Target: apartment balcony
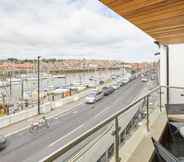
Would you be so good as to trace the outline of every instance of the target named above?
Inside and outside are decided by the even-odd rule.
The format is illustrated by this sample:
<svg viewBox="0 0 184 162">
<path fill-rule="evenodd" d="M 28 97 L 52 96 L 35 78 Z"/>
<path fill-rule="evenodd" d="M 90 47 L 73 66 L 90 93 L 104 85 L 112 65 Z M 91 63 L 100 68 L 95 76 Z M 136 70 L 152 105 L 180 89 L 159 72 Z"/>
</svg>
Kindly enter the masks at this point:
<svg viewBox="0 0 184 162">
<path fill-rule="evenodd" d="M 53 161 L 72 162 L 125 162 L 138 162 L 159 161 L 177 162 L 179 157 L 183 156 L 183 135 L 181 129 L 183 126 L 183 91 L 184 84 L 183 83 L 184 78 L 182 74 L 183 56 L 184 46 L 180 43 L 184 43 L 183 31 L 184 27 L 183 22 L 184 2 L 179 0 L 171 1 L 160 0 L 156 1 L 130 1 L 100 0 L 106 5 L 120 15 L 137 26 L 152 37 L 159 48 L 160 60 L 160 86 L 152 90 L 125 107 L 122 107 L 120 110 L 88 130 L 82 134 L 79 134 L 78 137 L 70 141 L 70 139 L 66 145 L 58 145 L 57 150 L 49 150 L 49 156 L 44 156 L 44 157 L 41 161 L 49 162 Z M 45 151 L 48 155 L 48 150 L 43 150 L 43 156 Z M 179 87 L 172 87 L 174 86 L 181 86 Z"/>
</svg>

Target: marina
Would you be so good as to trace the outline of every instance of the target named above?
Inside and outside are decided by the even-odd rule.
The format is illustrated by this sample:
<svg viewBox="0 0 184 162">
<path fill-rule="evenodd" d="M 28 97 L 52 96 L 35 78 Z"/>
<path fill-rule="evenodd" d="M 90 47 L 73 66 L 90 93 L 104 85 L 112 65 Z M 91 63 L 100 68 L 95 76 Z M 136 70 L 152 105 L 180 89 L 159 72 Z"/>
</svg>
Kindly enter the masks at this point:
<svg viewBox="0 0 184 162">
<path fill-rule="evenodd" d="M 107 82 L 105 81 L 111 80 L 113 75 L 118 75 L 122 74 L 122 70 L 115 70 L 113 71 L 101 71 L 86 73 L 86 72 L 61 75 L 41 74 L 40 79 L 40 92 L 41 104 L 43 104 L 49 101 L 56 100 L 56 98 L 60 99 L 74 94 L 91 87 L 91 88 L 95 87 L 100 84 L 100 81 Z M 1 103 L 5 104 L 10 105 L 9 112 L 9 114 L 11 114 L 19 111 L 23 109 L 34 107 L 37 103 L 38 87 L 38 81 L 37 74 L 21 74 L 20 76 L 16 76 L 16 78 L 8 78 L 4 81 L 1 81 L 2 86 L 1 84 L 0 90 L 1 94 Z M 57 96 L 60 95 L 60 97 Z"/>
</svg>

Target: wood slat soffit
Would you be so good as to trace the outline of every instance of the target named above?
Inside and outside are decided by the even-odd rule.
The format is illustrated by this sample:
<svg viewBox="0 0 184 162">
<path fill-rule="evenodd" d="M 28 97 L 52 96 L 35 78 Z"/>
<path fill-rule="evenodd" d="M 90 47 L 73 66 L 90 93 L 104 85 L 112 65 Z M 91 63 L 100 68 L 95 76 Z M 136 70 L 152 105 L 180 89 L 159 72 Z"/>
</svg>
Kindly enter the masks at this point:
<svg viewBox="0 0 184 162">
<path fill-rule="evenodd" d="M 145 32 L 147 33 L 156 40 L 162 43 L 168 44 L 183 43 L 184 43 L 184 0 L 101 0 L 102 4 L 103 3 L 120 15 L 140 28 Z"/>
</svg>

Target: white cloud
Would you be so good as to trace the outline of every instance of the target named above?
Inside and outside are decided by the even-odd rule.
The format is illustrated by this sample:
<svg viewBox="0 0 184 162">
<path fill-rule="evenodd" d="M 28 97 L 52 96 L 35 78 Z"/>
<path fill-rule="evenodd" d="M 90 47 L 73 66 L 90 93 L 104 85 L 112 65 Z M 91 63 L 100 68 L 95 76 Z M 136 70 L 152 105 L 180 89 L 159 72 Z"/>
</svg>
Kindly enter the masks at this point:
<svg viewBox="0 0 184 162">
<path fill-rule="evenodd" d="M 108 58 L 132 60 L 141 60 L 153 58 L 153 54 L 155 47 L 152 42 L 152 39 L 128 22 L 115 14 L 97 0 L 22 0 L 0 0 L 0 24 L 1 28 L 0 33 L 0 57 L 35 57 L 40 54 L 44 57 L 62 57 L 77 58 L 81 57 L 92 58 Z"/>
</svg>

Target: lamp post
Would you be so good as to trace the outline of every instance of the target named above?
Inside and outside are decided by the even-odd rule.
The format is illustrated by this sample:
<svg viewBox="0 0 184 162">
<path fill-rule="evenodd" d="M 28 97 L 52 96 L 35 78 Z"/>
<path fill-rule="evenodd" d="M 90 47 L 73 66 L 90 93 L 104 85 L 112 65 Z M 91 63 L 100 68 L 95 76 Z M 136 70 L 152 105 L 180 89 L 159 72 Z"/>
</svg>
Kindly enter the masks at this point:
<svg viewBox="0 0 184 162">
<path fill-rule="evenodd" d="M 23 111 L 24 108 L 24 78 L 21 78 L 21 102 L 22 100 L 21 107 Z"/>
<path fill-rule="evenodd" d="M 125 75 L 125 63 L 123 61 L 123 79 Z"/>
<path fill-rule="evenodd" d="M 37 63 L 37 75 L 38 79 L 37 77 L 38 81 L 37 79 L 38 83 L 38 93 L 37 91 L 38 95 L 38 114 L 42 113 L 40 111 L 40 57 L 42 56 L 38 56 Z"/>
<path fill-rule="evenodd" d="M 10 93 L 9 91 L 10 95 L 10 99 L 12 96 L 12 72 L 10 70 L 9 75 L 9 84 L 10 88 L 9 86 L 10 90 L 9 88 Z"/>
</svg>

